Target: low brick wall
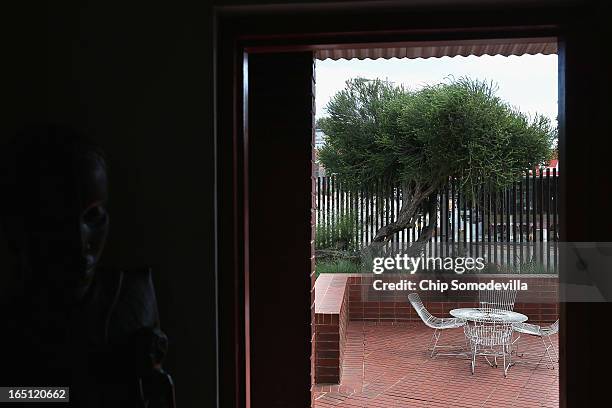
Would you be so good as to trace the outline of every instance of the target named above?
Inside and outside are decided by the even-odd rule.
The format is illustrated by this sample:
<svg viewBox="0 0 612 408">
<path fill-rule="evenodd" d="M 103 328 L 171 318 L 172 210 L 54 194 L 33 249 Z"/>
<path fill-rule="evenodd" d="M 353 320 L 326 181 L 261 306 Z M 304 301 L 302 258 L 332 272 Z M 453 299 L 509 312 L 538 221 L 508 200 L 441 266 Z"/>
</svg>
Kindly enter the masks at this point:
<svg viewBox="0 0 612 408">
<path fill-rule="evenodd" d="M 477 307 L 478 291 L 464 291 L 442 292 L 425 290 L 403 291 L 375 291 L 372 286 L 374 280 L 380 279 L 388 283 L 396 283 L 403 279 L 417 282 L 423 279 L 427 279 L 450 284 L 451 280 L 459 278 L 451 275 L 385 275 L 350 275 L 347 282 L 349 297 L 349 319 L 360 321 L 395 322 L 421 320 L 407 300 L 408 293 L 418 292 L 424 304 L 431 313 L 440 317 L 449 316 L 449 311 L 455 308 Z M 514 275 L 460 275 L 459 282 L 488 282 L 493 279 L 497 282 L 505 282 L 518 279 L 528 285 L 528 291 L 518 291 L 514 310 L 528 316 L 530 322 L 554 322 L 558 317 L 559 306 L 558 277 L 549 275 L 523 275 L 518 277 Z"/>
<path fill-rule="evenodd" d="M 346 293 L 348 275 L 325 274 L 318 277 L 315 283 L 315 338 L 314 357 L 315 361 L 314 368 L 315 383 L 341 383 L 341 368 L 343 364 L 346 333 L 348 322 L 348 297 Z"/>
</svg>

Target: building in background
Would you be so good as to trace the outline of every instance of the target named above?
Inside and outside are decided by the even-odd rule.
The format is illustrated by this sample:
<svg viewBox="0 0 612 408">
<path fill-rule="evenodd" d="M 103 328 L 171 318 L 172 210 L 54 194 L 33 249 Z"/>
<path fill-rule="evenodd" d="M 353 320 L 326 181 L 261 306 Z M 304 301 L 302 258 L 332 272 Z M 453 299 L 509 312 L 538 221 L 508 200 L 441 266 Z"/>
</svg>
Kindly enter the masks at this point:
<svg viewBox="0 0 612 408">
<path fill-rule="evenodd" d="M 315 150 L 319 150 L 321 148 L 325 145 L 325 135 L 321 129 L 316 129 L 315 132 Z"/>
<path fill-rule="evenodd" d="M 325 169 L 320 162 L 318 158 L 318 152 L 325 144 L 325 135 L 321 129 L 315 129 L 315 138 L 314 161 L 314 167 L 313 171 L 315 177 L 322 177 L 326 175 Z"/>
</svg>

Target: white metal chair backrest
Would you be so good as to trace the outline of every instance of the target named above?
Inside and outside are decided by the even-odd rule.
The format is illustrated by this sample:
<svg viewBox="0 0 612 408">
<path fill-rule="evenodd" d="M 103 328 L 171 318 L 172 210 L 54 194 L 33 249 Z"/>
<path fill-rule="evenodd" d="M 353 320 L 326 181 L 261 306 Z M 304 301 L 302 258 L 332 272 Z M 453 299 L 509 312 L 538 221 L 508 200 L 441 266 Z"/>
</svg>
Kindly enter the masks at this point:
<svg viewBox="0 0 612 408">
<path fill-rule="evenodd" d="M 509 345 L 512 339 L 512 323 L 496 320 L 481 320 L 477 319 L 474 322 L 473 326 L 468 328 L 466 332 L 472 341 L 484 346 L 488 346 Z"/>
<path fill-rule="evenodd" d="M 412 293 L 408 295 L 408 299 L 411 304 L 414 308 L 421 319 L 428 325 L 433 319 L 434 321 L 434 316 L 426 309 L 421 300 L 418 293 Z"/>
<path fill-rule="evenodd" d="M 555 322 L 546 328 L 545 328 L 547 332 L 547 335 L 552 335 L 558 333 L 559 329 L 559 320 L 558 318 Z"/>
<path fill-rule="evenodd" d="M 513 311 L 517 293 L 517 290 L 492 290 L 487 289 L 479 291 L 479 308 L 486 310 L 493 310 L 495 309 L 500 310 Z"/>
</svg>

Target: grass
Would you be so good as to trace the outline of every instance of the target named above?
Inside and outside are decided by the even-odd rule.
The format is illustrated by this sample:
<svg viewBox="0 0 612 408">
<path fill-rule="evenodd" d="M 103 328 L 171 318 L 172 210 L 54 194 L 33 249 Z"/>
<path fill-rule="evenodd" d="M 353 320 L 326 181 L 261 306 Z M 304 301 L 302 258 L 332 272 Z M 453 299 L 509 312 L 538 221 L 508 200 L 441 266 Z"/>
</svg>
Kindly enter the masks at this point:
<svg viewBox="0 0 612 408">
<path fill-rule="evenodd" d="M 335 260 L 317 261 L 315 268 L 316 274 L 317 276 L 322 273 L 357 273 L 361 272 L 360 264 L 354 261 L 343 259 L 337 259 Z"/>
</svg>

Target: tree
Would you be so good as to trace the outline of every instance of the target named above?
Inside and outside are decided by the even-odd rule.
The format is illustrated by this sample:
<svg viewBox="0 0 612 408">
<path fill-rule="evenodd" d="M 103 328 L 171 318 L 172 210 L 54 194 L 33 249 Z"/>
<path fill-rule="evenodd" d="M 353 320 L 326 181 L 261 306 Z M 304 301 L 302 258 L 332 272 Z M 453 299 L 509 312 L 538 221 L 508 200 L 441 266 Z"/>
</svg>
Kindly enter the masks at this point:
<svg viewBox="0 0 612 408">
<path fill-rule="evenodd" d="M 396 220 L 380 228 L 373 239 L 373 243 L 384 244 L 397 232 L 415 225 L 424 208 L 431 210 L 435 203 L 435 194 L 452 176 L 460 180 L 460 187 L 469 197 L 481 186 L 497 189 L 505 188 L 518 179 L 526 170 L 547 162 L 552 154 L 556 133 L 548 118 L 540 115 L 530 118 L 500 99 L 493 84 L 468 78 L 461 78 L 411 91 L 384 81 L 358 78 L 347 81 L 345 88 L 334 95 L 326 107 L 329 115 L 317 123 L 326 135 L 326 145 L 319 152 L 319 158 L 328 171 L 336 175 L 346 185 L 354 189 L 368 186 L 380 179 L 402 187 L 403 202 Z M 428 241 L 433 231 L 433 225 L 426 225 L 420 236 L 420 241 Z"/>
</svg>

